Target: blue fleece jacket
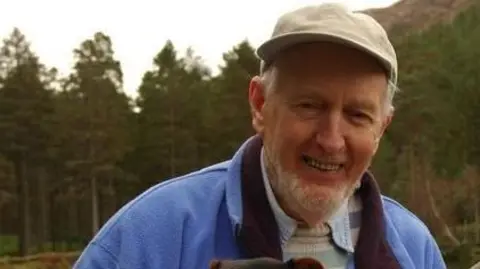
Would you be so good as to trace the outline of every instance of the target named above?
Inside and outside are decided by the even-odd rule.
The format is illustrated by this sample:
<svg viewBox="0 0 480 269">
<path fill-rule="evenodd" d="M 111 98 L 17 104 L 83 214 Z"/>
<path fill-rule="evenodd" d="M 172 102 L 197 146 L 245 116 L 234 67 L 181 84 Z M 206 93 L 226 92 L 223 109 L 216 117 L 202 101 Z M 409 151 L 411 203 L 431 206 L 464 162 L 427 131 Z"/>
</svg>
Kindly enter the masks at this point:
<svg viewBox="0 0 480 269">
<path fill-rule="evenodd" d="M 156 185 L 137 197 L 122 208 L 105 224 L 85 249 L 73 268 L 80 269 L 207 269 L 211 259 L 216 258 L 234 259 L 241 257 L 235 239 L 235 225 L 242 223 L 242 207 L 240 177 L 240 163 L 245 143 L 237 152 L 232 159 Z M 383 196 L 383 204 L 388 242 L 402 268 L 409 269 L 446 269 L 440 250 L 426 226 L 410 212 L 392 199 Z M 348 268 L 355 268 L 351 258 Z"/>
</svg>

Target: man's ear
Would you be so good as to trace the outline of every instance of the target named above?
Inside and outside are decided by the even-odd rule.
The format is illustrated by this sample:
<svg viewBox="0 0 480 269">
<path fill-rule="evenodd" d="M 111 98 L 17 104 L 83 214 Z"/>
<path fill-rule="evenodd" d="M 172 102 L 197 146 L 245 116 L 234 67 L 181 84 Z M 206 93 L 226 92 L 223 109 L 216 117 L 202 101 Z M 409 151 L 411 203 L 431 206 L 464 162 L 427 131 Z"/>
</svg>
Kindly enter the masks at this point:
<svg viewBox="0 0 480 269">
<path fill-rule="evenodd" d="M 382 123 L 382 136 L 383 134 L 390 124 L 393 118 L 394 114 L 394 109 L 395 108 L 391 107 L 389 112 L 388 113 L 385 117 L 384 121 Z"/>
<path fill-rule="evenodd" d="M 382 121 L 382 123 L 379 135 L 378 137 L 381 138 L 389 126 L 392 120 L 393 116 L 393 107 L 391 111 L 386 115 Z"/>
<path fill-rule="evenodd" d="M 374 139 L 375 139 L 374 143 L 375 141 L 374 155 L 377 152 L 380 141 L 391 122 L 393 117 L 393 110 L 392 108 L 392 112 L 386 115 L 382 120 L 381 127 L 380 125 L 380 129 L 377 133 L 373 134 L 375 135 Z"/>
<path fill-rule="evenodd" d="M 253 127 L 257 133 L 263 133 L 264 126 L 264 122 L 263 109 L 265 102 L 265 89 L 260 77 L 256 76 L 251 79 L 249 86 L 248 96 L 252 118 L 252 123 Z"/>
</svg>

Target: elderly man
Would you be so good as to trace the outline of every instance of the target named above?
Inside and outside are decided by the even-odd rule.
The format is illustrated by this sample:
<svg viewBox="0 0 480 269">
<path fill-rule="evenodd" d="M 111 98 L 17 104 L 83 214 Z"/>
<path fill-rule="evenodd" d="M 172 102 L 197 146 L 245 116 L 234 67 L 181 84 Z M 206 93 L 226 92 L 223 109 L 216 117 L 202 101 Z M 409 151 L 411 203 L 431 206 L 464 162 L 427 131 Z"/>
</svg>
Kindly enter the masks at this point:
<svg viewBox="0 0 480 269">
<path fill-rule="evenodd" d="M 446 267 L 436 242 L 425 225 L 409 211 L 396 202 L 381 195 L 373 177 L 367 170 L 378 147 L 382 135 L 392 119 L 392 100 L 396 90 L 397 64 L 395 52 L 383 28 L 369 16 L 348 10 L 338 4 L 323 4 L 302 8 L 282 15 L 275 26 L 272 37 L 258 48 L 257 53 L 262 62 L 260 75 L 252 78 L 248 90 L 253 126 L 258 134 L 243 143 L 232 159 L 162 183 L 153 187 L 125 206 L 109 220 L 84 251 L 74 268 L 79 269 L 176 269 L 207 268 L 212 260 L 229 260 L 268 257 L 285 261 L 299 257 L 309 257 L 318 260 L 327 268 L 389 269 L 393 268 L 440 269 Z"/>
</svg>

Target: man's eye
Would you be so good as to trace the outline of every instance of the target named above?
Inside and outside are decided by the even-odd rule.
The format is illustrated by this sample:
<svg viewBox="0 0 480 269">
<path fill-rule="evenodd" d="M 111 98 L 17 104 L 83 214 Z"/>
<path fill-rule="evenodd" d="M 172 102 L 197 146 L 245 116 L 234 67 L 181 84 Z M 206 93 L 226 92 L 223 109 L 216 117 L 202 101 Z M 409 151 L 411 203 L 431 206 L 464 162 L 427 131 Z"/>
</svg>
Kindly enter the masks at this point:
<svg viewBox="0 0 480 269">
<path fill-rule="evenodd" d="M 310 119 L 316 117 L 320 111 L 320 107 L 317 103 L 311 102 L 300 102 L 296 104 L 292 107 L 292 111 L 298 116 L 305 119 Z"/>
<path fill-rule="evenodd" d="M 353 113 L 353 116 L 359 118 L 366 118 L 369 116 L 365 114 L 360 112 L 355 112 L 357 113 Z"/>
<path fill-rule="evenodd" d="M 362 112 L 358 112 L 354 111 L 355 112 L 351 112 L 350 115 L 354 120 L 359 121 L 366 121 L 370 122 L 372 121 L 371 117 L 367 114 Z"/>
<path fill-rule="evenodd" d="M 300 108 L 307 109 L 314 109 L 316 107 L 313 103 L 306 102 L 298 104 L 299 109 Z"/>
</svg>

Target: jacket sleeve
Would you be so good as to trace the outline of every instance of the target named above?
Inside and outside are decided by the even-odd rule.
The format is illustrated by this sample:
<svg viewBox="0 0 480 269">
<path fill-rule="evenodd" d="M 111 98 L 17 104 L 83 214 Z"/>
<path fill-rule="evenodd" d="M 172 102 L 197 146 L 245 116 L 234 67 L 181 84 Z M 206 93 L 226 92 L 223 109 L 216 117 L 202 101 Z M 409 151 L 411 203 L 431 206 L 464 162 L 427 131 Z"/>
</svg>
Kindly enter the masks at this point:
<svg viewBox="0 0 480 269">
<path fill-rule="evenodd" d="M 447 267 L 439 247 L 433 237 L 431 237 L 431 238 L 428 242 L 427 251 L 426 264 L 425 268 L 434 269 L 446 269 Z"/>
<path fill-rule="evenodd" d="M 108 220 L 87 246 L 72 269 L 167 269 L 194 268 L 193 264 L 205 264 L 204 259 L 215 251 L 214 239 L 205 244 L 205 240 L 215 236 L 215 228 L 217 217 L 217 207 L 221 204 L 224 194 L 222 190 L 212 193 L 197 188 L 195 184 L 203 184 L 211 189 L 212 185 L 210 178 L 205 177 L 203 182 L 201 176 L 191 180 L 173 180 L 165 181 L 151 188 L 125 205 Z M 216 185 L 223 186 L 223 181 L 216 180 Z M 204 201 L 208 198 L 210 204 L 206 205 Z"/>
<path fill-rule="evenodd" d="M 95 236 L 83 251 L 81 255 L 72 269 L 134 269 L 138 268 L 151 269 L 162 268 L 175 269 L 180 267 L 182 248 L 184 213 L 168 199 L 156 200 L 152 203 L 146 200 L 134 205 L 130 208 L 122 209 L 109 220 Z M 156 201 L 164 206 L 159 207 Z"/>
<path fill-rule="evenodd" d="M 74 265 L 72 269 L 114 269 L 121 268 L 113 255 L 107 251 L 104 247 L 99 245 L 92 241 L 85 249 Z"/>
</svg>

